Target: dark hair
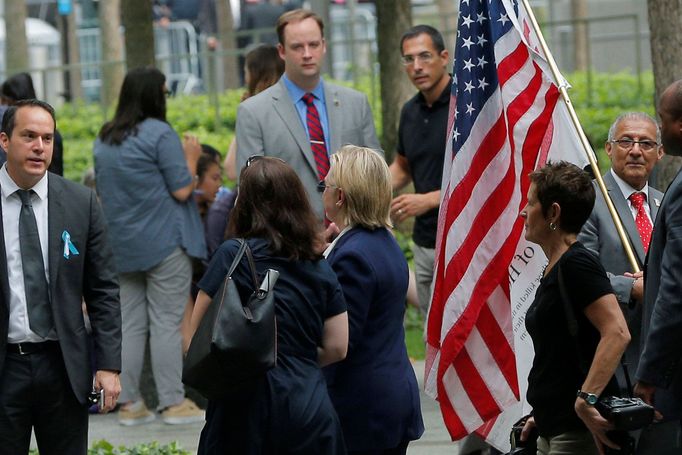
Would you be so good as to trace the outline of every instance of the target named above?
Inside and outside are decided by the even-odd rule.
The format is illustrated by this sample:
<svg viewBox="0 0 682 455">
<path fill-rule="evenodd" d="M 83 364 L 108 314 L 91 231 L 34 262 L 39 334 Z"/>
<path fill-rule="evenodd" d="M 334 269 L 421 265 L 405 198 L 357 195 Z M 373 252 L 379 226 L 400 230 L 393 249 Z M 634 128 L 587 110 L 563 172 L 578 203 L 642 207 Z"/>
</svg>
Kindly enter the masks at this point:
<svg viewBox="0 0 682 455">
<path fill-rule="evenodd" d="M 422 34 L 426 34 L 430 37 L 434 47 L 439 55 L 445 48 L 444 40 L 442 34 L 438 30 L 431 26 L 421 24 L 423 25 L 417 25 L 409 29 L 405 32 L 403 34 L 400 41 L 400 49 L 402 55 L 404 41 L 410 39 L 414 38 Z"/>
<path fill-rule="evenodd" d="M 217 161 L 221 160 L 221 155 L 219 151 L 211 145 L 202 143 L 201 145 L 202 153 L 202 154 L 206 154 L 210 155 Z"/>
<path fill-rule="evenodd" d="M 289 11 L 281 15 L 278 19 L 276 26 L 276 30 L 279 43 L 284 46 L 285 42 L 284 37 L 284 30 L 288 24 L 302 21 L 309 18 L 313 18 L 317 23 L 320 29 L 321 35 L 324 36 L 324 24 L 320 16 L 309 10 L 303 9 L 294 9 L 296 10 Z"/>
<path fill-rule="evenodd" d="M 219 158 L 214 155 L 210 153 L 202 152 L 197 161 L 196 170 L 196 174 L 197 178 L 201 181 L 209 167 L 213 164 L 220 166 Z"/>
<path fill-rule="evenodd" d="M 129 71 L 126 75 L 121 88 L 116 112 L 113 119 L 103 125 L 98 136 L 103 142 L 116 145 L 121 144 L 126 137 L 137 133 L 137 125 L 148 118 L 154 118 L 166 122 L 166 104 L 164 86 L 166 79 L 163 73 L 156 68 L 148 67 L 141 67 Z"/>
<path fill-rule="evenodd" d="M 558 222 L 559 227 L 566 233 L 578 234 L 591 213 L 595 203 L 595 189 L 588 174 L 574 164 L 563 161 L 555 163 L 548 163 L 543 167 L 531 173 L 529 177 L 531 182 L 535 184 L 538 199 L 542 208 L 542 213 L 546 217 L 552 204 L 557 203 L 561 209 L 561 216 Z"/>
<path fill-rule="evenodd" d="M 273 157 L 259 157 L 243 168 L 239 180 L 239 193 L 234 207 L 230 215 L 228 233 L 229 237 L 262 238 L 267 239 L 271 254 L 294 260 L 314 260 L 321 257 L 317 250 L 320 245 L 320 222 L 312 209 L 306 192 L 296 172 L 285 162 Z"/>
<path fill-rule="evenodd" d="M 22 72 L 14 75 L 5 80 L 0 87 L 0 95 L 14 102 L 25 99 L 35 99 L 36 95 L 31 75 L 25 72 Z"/>
<path fill-rule="evenodd" d="M 247 89 L 243 99 L 257 94 L 276 83 L 280 78 L 284 71 L 284 61 L 280 58 L 276 47 L 272 45 L 264 44 L 256 47 L 247 53 L 245 59 L 245 65 L 249 74 L 249 79 Z"/>
<path fill-rule="evenodd" d="M 2 118 L 2 131 L 9 137 L 11 137 L 15 124 L 16 112 L 23 107 L 36 107 L 41 108 L 48 112 L 51 116 L 55 125 L 56 130 L 56 123 L 55 112 L 52 106 L 46 102 L 35 99 L 22 99 L 24 100 L 19 100 L 13 105 L 8 107 Z"/>
</svg>

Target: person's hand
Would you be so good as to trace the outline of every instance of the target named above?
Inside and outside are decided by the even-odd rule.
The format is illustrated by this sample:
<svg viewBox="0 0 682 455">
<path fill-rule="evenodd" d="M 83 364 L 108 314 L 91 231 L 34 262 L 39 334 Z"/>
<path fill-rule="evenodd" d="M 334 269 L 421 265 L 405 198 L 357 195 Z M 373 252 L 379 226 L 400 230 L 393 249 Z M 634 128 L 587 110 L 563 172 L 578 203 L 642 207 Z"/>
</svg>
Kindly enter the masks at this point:
<svg viewBox="0 0 682 455">
<path fill-rule="evenodd" d="M 322 254 L 328 247 L 333 240 L 339 235 L 340 231 L 338 227 L 335 223 L 331 222 L 324 231 L 322 235 L 322 241 L 318 253 Z"/>
<path fill-rule="evenodd" d="M 606 432 L 613 429 L 613 425 L 608 422 L 605 418 L 601 416 L 595 407 L 587 404 L 585 400 L 581 398 L 577 398 L 574 407 L 576 413 L 580 419 L 584 422 L 588 429 L 592 434 L 600 454 L 604 455 L 604 450 L 603 445 L 615 449 L 619 449 L 621 448 L 606 436 Z"/>
<path fill-rule="evenodd" d="M 106 413 L 114 409 L 121 391 L 121 387 L 118 373 L 113 371 L 105 370 L 98 370 L 95 375 L 94 386 L 95 390 L 104 390 L 104 404 L 100 409 L 100 413 Z"/>
<path fill-rule="evenodd" d="M 520 440 L 525 442 L 528 438 L 533 428 L 536 427 L 536 424 L 533 416 L 529 416 L 526 420 L 526 421 L 520 435 Z"/>
<path fill-rule="evenodd" d="M 196 136 L 186 133 L 183 137 L 183 149 L 185 157 L 188 162 L 196 162 L 200 156 L 202 152 L 201 144 Z"/>
<path fill-rule="evenodd" d="M 438 206 L 438 200 L 436 200 L 434 206 L 434 198 L 430 192 L 425 194 L 402 194 L 393 199 L 391 206 L 391 217 L 397 222 L 401 222 L 409 217 L 422 215 L 429 210 Z"/>
<path fill-rule="evenodd" d="M 635 278 L 631 291 L 631 298 L 637 302 L 641 302 L 643 300 L 644 292 L 644 286 L 643 277 L 638 277 L 640 278 Z"/>
<path fill-rule="evenodd" d="M 642 278 L 643 280 L 644 275 L 643 271 L 639 271 L 634 273 L 630 272 L 626 272 L 625 271 L 624 276 L 631 278 L 636 278 L 634 279 Z"/>
<path fill-rule="evenodd" d="M 641 398 L 644 402 L 652 406 L 654 405 L 654 397 L 656 386 L 646 383 L 647 382 L 638 381 L 635 385 L 633 390 L 635 397 Z M 657 410 L 655 410 L 654 415 L 654 420 L 659 421 L 663 419 L 663 415 Z"/>
</svg>

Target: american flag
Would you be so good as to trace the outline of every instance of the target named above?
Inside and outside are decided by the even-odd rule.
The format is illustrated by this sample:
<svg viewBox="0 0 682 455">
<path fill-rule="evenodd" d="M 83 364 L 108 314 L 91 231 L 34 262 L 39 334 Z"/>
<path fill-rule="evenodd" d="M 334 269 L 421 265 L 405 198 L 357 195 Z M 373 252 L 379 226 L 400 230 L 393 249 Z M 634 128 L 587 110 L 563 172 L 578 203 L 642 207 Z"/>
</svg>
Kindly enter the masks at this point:
<svg viewBox="0 0 682 455">
<path fill-rule="evenodd" d="M 434 277 L 434 291 L 427 329 L 426 391 L 439 401 L 445 423 L 453 439 L 459 439 L 474 431 L 488 437 L 497 415 L 520 401 L 525 391 L 525 377 L 521 377 L 516 362 L 513 323 L 511 307 L 514 298 L 510 283 L 510 264 L 520 248 L 524 248 L 523 225 L 518 213 L 525 204 L 530 172 L 548 159 L 564 159 L 582 165 L 587 161 L 551 74 L 523 5 L 511 0 L 460 0 L 447 150 L 444 166 Z M 541 258 L 537 272 L 529 274 L 534 278 L 540 275 Z M 501 449 L 505 443 L 491 441 Z M 503 430 L 508 437 L 509 425 Z"/>
</svg>

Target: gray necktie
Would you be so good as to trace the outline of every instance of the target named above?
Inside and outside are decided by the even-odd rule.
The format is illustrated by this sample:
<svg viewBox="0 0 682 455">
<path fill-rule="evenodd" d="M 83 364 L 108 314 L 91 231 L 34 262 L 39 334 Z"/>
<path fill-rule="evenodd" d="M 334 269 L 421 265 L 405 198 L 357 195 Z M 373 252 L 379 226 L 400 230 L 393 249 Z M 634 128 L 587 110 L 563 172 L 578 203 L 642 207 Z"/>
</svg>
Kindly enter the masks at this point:
<svg viewBox="0 0 682 455">
<path fill-rule="evenodd" d="M 53 325 L 45 270 L 36 220 L 32 207 L 31 198 L 32 190 L 17 190 L 22 203 L 19 219 L 19 230 L 20 248 L 22 260 L 25 290 L 30 329 L 43 338 L 47 336 Z"/>
</svg>

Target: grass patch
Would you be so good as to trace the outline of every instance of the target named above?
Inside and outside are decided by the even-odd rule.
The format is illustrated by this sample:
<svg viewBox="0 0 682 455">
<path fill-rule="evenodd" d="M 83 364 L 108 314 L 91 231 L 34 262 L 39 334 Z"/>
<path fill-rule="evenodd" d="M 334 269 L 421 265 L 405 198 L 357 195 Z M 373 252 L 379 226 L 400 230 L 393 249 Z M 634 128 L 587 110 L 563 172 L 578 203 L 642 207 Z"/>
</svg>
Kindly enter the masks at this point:
<svg viewBox="0 0 682 455">
<path fill-rule="evenodd" d="M 423 330 L 424 326 L 424 320 L 420 313 L 413 306 L 408 306 L 406 311 L 404 323 L 405 331 L 405 341 L 409 357 L 414 360 L 423 360 L 425 357 L 425 349 L 424 334 Z"/>
</svg>

